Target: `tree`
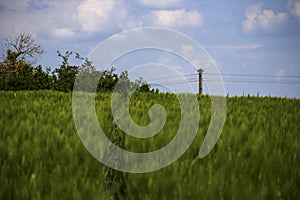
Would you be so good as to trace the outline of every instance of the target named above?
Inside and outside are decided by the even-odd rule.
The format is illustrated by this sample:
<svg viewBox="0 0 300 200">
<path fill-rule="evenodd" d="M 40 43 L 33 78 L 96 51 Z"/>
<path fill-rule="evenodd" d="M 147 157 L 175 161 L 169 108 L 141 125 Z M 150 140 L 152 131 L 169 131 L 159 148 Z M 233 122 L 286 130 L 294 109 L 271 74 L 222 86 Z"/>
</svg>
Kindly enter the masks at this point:
<svg viewBox="0 0 300 200">
<path fill-rule="evenodd" d="M 113 91 L 113 90 L 115 86 L 119 80 L 118 74 L 115 73 L 116 68 L 112 67 L 110 70 L 106 70 L 100 71 L 101 75 L 97 86 L 97 91 Z"/>
<path fill-rule="evenodd" d="M 146 92 L 152 91 L 149 84 L 144 81 L 140 80 L 133 82 L 128 78 L 128 72 L 124 71 L 119 75 L 115 73 L 116 69 L 112 67 L 110 70 L 106 70 L 100 71 L 96 69 L 92 62 L 86 57 L 82 57 L 76 52 L 75 58 L 84 62 L 80 65 L 69 65 L 69 58 L 74 52 L 70 51 L 67 51 L 63 54 L 57 51 L 59 58 L 60 56 L 63 60 L 59 68 L 54 69 L 51 77 L 50 73 L 50 68 L 47 68 L 44 72 L 42 66 L 34 67 L 32 60 L 35 56 L 43 53 L 44 52 L 40 45 L 36 41 L 31 34 L 25 33 L 19 33 L 15 38 L 7 37 L 5 38 L 6 44 L 5 54 L 0 64 L 0 90 L 28 90 L 51 89 L 68 92 L 73 90 L 75 79 L 80 76 L 78 90 L 93 92 L 94 90 L 99 91 L 113 91 L 117 83 L 121 80 L 122 88 L 139 89 L 139 91 Z"/>
<path fill-rule="evenodd" d="M 7 54 L 5 59 L 13 64 L 14 63 L 19 60 L 25 61 L 26 62 L 30 62 L 29 60 L 25 60 L 29 58 L 28 57 L 32 58 L 37 55 L 44 53 L 44 51 L 41 46 L 42 45 L 38 44 L 31 34 L 27 33 L 21 33 L 16 36 L 17 37 L 11 38 L 13 37 L 7 37 L 5 38 L 6 44 L 6 54 Z"/>
<path fill-rule="evenodd" d="M 5 38 L 6 56 L 5 54 L 3 60 L 0 64 L 0 80 L 1 84 L 0 89 L 11 89 L 15 90 L 22 89 L 28 89 L 32 88 L 32 81 L 33 73 L 36 69 L 32 66 L 32 62 L 30 62 L 28 57 L 33 58 L 35 55 L 44 53 L 40 45 L 36 43 L 35 39 L 30 34 L 24 33 L 19 33 L 15 38 L 9 37 Z"/>
<path fill-rule="evenodd" d="M 73 87 L 79 67 L 74 65 L 75 66 L 71 66 L 69 63 L 69 57 L 74 53 L 71 51 L 66 51 L 64 55 L 59 52 L 61 51 L 57 51 L 59 58 L 60 56 L 63 60 L 61 66 L 60 64 L 60 68 L 56 68 L 53 72 L 54 79 L 55 81 L 54 85 L 54 89 L 59 91 L 63 91 L 67 92 L 68 91 L 72 91 Z"/>
<path fill-rule="evenodd" d="M 141 76 L 139 79 L 135 80 L 134 85 L 135 83 L 135 87 L 139 88 L 138 91 L 143 92 L 154 92 L 154 89 L 151 90 L 151 86 L 144 80 L 143 79 Z"/>
</svg>

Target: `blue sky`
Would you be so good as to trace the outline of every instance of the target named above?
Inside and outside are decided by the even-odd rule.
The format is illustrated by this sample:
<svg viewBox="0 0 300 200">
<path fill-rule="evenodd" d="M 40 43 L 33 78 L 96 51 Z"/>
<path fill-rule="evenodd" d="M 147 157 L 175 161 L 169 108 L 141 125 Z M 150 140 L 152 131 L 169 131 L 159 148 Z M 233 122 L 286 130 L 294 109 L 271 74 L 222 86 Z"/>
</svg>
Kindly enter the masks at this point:
<svg viewBox="0 0 300 200">
<path fill-rule="evenodd" d="M 58 50 L 62 51 L 71 50 L 76 51 L 85 56 L 98 44 L 110 36 L 133 28 L 152 27 L 160 27 L 172 29 L 185 33 L 202 45 L 217 64 L 221 73 L 238 74 L 258 74 L 275 76 L 270 78 L 260 77 L 258 82 L 267 81 L 273 82 L 284 81 L 300 82 L 300 78 L 288 78 L 284 76 L 300 76 L 300 0 L 268 0 L 262 1 L 246 0 L 242 1 L 230 0 L 219 1 L 207 0 L 121 0 L 0 0 L 0 37 L 14 36 L 18 33 L 23 32 L 31 33 L 43 47 L 46 52 L 37 60 L 37 64 L 54 68 L 58 66 L 61 61 L 55 52 Z M 300 97 L 300 84 L 251 83 L 235 82 L 225 82 L 225 88 L 229 95 L 255 94 L 277 96 Z M 169 55 L 160 54 L 160 60 L 169 61 L 165 64 L 173 65 L 172 61 L 176 59 Z M 229 79 L 259 79 L 256 77 L 223 77 Z M 3 39 L 0 43 L 2 52 L 4 53 Z M 193 87 L 197 90 L 197 83 L 192 83 Z M 207 88 L 204 88 L 204 93 L 208 93 Z M 146 58 L 144 62 L 150 62 Z"/>
</svg>

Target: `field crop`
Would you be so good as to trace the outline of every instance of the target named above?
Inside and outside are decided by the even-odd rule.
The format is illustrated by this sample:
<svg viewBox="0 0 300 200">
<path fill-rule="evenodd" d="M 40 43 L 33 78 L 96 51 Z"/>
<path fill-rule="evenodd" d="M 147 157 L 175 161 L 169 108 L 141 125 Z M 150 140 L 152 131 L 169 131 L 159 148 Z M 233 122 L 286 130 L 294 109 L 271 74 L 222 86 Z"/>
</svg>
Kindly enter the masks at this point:
<svg viewBox="0 0 300 200">
<path fill-rule="evenodd" d="M 177 161 L 162 169 L 154 172 L 138 174 L 124 173 L 126 188 L 126 192 L 121 199 L 236 199 L 298 199 L 300 195 L 300 100 L 294 99 L 263 97 L 227 97 L 227 114 L 221 137 L 209 155 L 202 159 L 198 158 L 199 149 L 202 143 L 210 122 L 210 97 L 205 95 L 198 98 L 200 110 L 200 124 L 196 138 L 190 147 Z M 109 191 L 105 191 L 105 173 L 106 167 L 89 154 L 80 140 L 72 116 L 72 102 L 71 93 L 65 93 L 50 91 L 0 91 L 0 199 L 113 199 L 113 194 Z M 148 110 L 154 103 L 158 103 L 165 107 L 168 115 L 167 121 L 163 129 L 156 136 L 146 139 L 139 139 L 125 135 L 125 149 L 135 152 L 147 152 L 156 150 L 166 145 L 176 134 L 180 120 L 180 107 L 175 95 L 170 94 L 136 93 L 130 101 L 130 110 L 133 120 L 140 125 L 147 125 L 150 121 L 148 114 Z M 110 137 L 113 119 L 110 106 L 111 95 L 107 93 L 98 93 L 96 100 L 96 107 L 98 120 L 105 133 Z"/>
</svg>

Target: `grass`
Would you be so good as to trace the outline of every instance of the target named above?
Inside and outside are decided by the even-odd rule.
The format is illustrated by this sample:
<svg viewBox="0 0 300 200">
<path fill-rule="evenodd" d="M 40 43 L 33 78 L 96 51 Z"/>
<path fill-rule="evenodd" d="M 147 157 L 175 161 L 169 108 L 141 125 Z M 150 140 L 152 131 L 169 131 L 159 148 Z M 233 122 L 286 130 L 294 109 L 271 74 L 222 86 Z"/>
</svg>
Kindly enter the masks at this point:
<svg viewBox="0 0 300 200">
<path fill-rule="evenodd" d="M 200 110 L 200 125 L 196 138 L 188 150 L 176 161 L 163 169 L 149 173 L 137 174 L 124 173 L 126 184 L 126 194 L 121 199 L 267 199 L 297 199 L 300 195 L 300 114 L 300 100 L 296 99 L 273 98 L 267 97 L 233 97 L 227 98 L 227 114 L 221 137 L 213 150 L 203 159 L 198 159 L 198 153 L 210 121 L 210 96 L 198 96 Z M 0 199 L 113 199 L 114 193 L 105 191 L 105 173 L 106 167 L 90 155 L 81 142 L 77 134 L 72 115 L 72 103 L 71 94 L 51 91 L 22 91 L 18 92 L 8 91 L 0 91 L 0 184 Z M 147 111 L 155 103 L 159 103 L 165 107 L 168 114 L 167 122 L 161 132 L 149 139 L 139 139 L 126 135 L 125 149 L 136 152 L 149 152 L 160 148 L 169 143 L 176 134 L 180 118 L 180 107 L 173 94 L 137 94 L 130 102 L 130 111 L 135 122 L 141 125 L 147 125 L 150 121 Z M 113 118 L 110 109 L 110 94 L 99 94 L 96 101 L 97 115 L 100 124 L 109 137 Z"/>
</svg>

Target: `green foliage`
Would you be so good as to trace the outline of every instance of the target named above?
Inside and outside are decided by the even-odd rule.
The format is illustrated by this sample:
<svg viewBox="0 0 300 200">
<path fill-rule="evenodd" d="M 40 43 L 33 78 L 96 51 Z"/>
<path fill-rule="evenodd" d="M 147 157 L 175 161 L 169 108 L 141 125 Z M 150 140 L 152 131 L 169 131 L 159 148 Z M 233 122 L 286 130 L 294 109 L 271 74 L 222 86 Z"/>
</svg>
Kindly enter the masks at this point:
<svg viewBox="0 0 300 200">
<path fill-rule="evenodd" d="M 126 184 L 125 175 L 123 172 L 110 168 L 107 167 L 104 174 L 105 178 L 105 187 L 106 191 L 110 193 L 114 198 L 116 200 L 122 198 L 122 196 L 126 195 Z M 110 141 L 115 145 L 121 148 L 125 148 L 125 139 L 124 135 L 115 122 L 113 122 L 112 125 L 111 133 L 109 134 L 110 138 Z M 119 150 L 112 145 L 110 147 L 109 157 L 108 159 L 112 161 L 112 163 L 115 167 L 119 167 L 123 165 L 122 160 L 122 156 L 120 150 Z"/>
<path fill-rule="evenodd" d="M 111 70 L 108 70 L 102 71 L 100 77 L 97 88 L 97 91 L 113 91 L 114 88 L 119 79 L 119 77 L 118 75 L 114 73 L 116 69 L 112 67 Z"/>
<path fill-rule="evenodd" d="M 52 77 L 49 73 L 51 68 L 46 68 L 46 71 L 43 71 L 41 66 L 34 67 L 32 62 L 29 59 L 44 52 L 39 44 L 38 45 L 30 33 L 20 33 L 14 38 L 8 37 L 5 39 L 6 53 L 2 62 L 0 62 L 0 90 L 29 90 L 52 89 L 58 91 L 68 92 L 73 90 L 74 83 L 77 77 L 81 76 L 80 88 L 76 88 L 83 91 L 113 91 L 114 88 L 119 79 L 126 79 L 130 84 L 134 84 L 129 80 L 127 72 L 123 72 L 120 76 L 115 73 L 115 67 L 110 70 L 97 71 L 88 58 L 81 57 L 79 53 L 75 53 L 75 58 L 83 62 L 81 65 L 71 65 L 69 62 L 70 56 L 75 52 L 67 51 L 64 54 L 57 50 L 58 57 L 63 58 L 59 68 L 55 68 L 52 72 Z M 143 82 L 136 82 L 137 86 L 140 87 L 140 90 L 146 92 L 150 91 L 150 85 Z M 95 84 L 97 88 L 93 88 Z"/>
<path fill-rule="evenodd" d="M 77 66 L 71 66 L 69 63 L 69 56 L 72 55 L 73 52 L 71 52 L 67 51 L 64 56 L 58 51 L 57 51 L 59 58 L 60 56 L 63 60 L 61 65 L 60 68 L 56 68 L 53 72 L 53 74 L 55 77 L 55 81 L 53 84 L 53 86 L 54 90 L 63 91 L 65 92 L 72 91 L 73 87 L 79 67 Z"/>
<path fill-rule="evenodd" d="M 300 123 L 300 100 L 296 99 L 244 97 L 237 97 L 227 98 L 227 115 L 222 134 L 216 146 L 208 156 L 200 160 L 197 156 L 210 122 L 210 96 L 198 96 L 200 111 L 200 118 L 198 134 L 190 148 L 179 159 L 169 166 L 158 171 L 142 174 L 134 174 L 122 173 L 121 177 L 125 177 L 126 189 L 125 195 L 120 195 L 119 199 L 275 199 L 298 199 L 299 195 L 300 175 L 299 167 L 300 163 Z M 48 91 L 21 91 L 17 92 L 9 91 L 0 91 L 0 184 L 0 199 L 114 199 L 114 193 L 104 192 L 107 185 L 105 173 L 111 171 L 90 155 L 79 139 L 72 116 L 71 93 Z M 180 107 L 175 95 L 169 94 L 143 93 L 135 92 L 130 102 L 130 112 L 134 121 L 140 125 L 147 125 L 150 121 L 148 111 L 151 105 L 158 103 L 164 106 L 168 115 L 167 121 L 163 129 L 153 137 L 145 139 L 138 139 L 121 133 L 113 124 L 113 119 L 110 107 L 111 93 L 97 93 L 96 104 L 97 115 L 100 125 L 111 140 L 115 140 L 118 145 L 125 141 L 124 148 L 134 152 L 147 152 L 156 150 L 169 143 L 176 134 L 180 120 Z M 126 138 L 119 141 L 119 136 Z"/>
<path fill-rule="evenodd" d="M 0 68 L 2 69 L 0 75 L 0 89 L 3 90 L 30 90 L 49 89 L 51 88 L 52 80 L 49 74 L 49 68 L 46 72 L 44 71 L 43 71 L 41 66 L 36 67 L 32 67 L 31 65 L 26 63 L 23 61 L 16 61 L 13 66 L 8 66 L 4 63 L 0 64 Z"/>
<path fill-rule="evenodd" d="M 77 52 L 75 58 L 82 61 L 82 65 L 71 65 L 69 62 L 70 56 L 74 53 L 71 51 L 66 51 L 63 55 L 61 52 L 57 51 L 58 56 L 62 58 L 62 62 L 59 68 L 55 68 L 50 76 L 50 68 L 46 68 L 44 72 L 41 66 L 33 67 L 32 64 L 28 63 L 23 60 L 17 60 L 16 57 L 15 52 L 8 50 L 4 61 L 0 63 L 0 90 L 29 90 L 52 89 L 58 91 L 69 92 L 73 90 L 75 79 L 79 76 L 81 77 L 80 88 L 76 88 L 79 90 L 86 91 L 112 91 L 117 83 L 120 79 L 124 80 L 132 85 L 137 87 L 141 91 L 146 92 L 150 92 L 150 85 L 141 80 L 134 82 L 129 80 L 127 71 L 123 72 L 119 75 L 115 73 L 116 69 L 112 67 L 110 70 L 97 71 L 90 61 L 86 58 L 81 57 Z M 93 88 L 94 84 L 96 88 Z"/>
</svg>

